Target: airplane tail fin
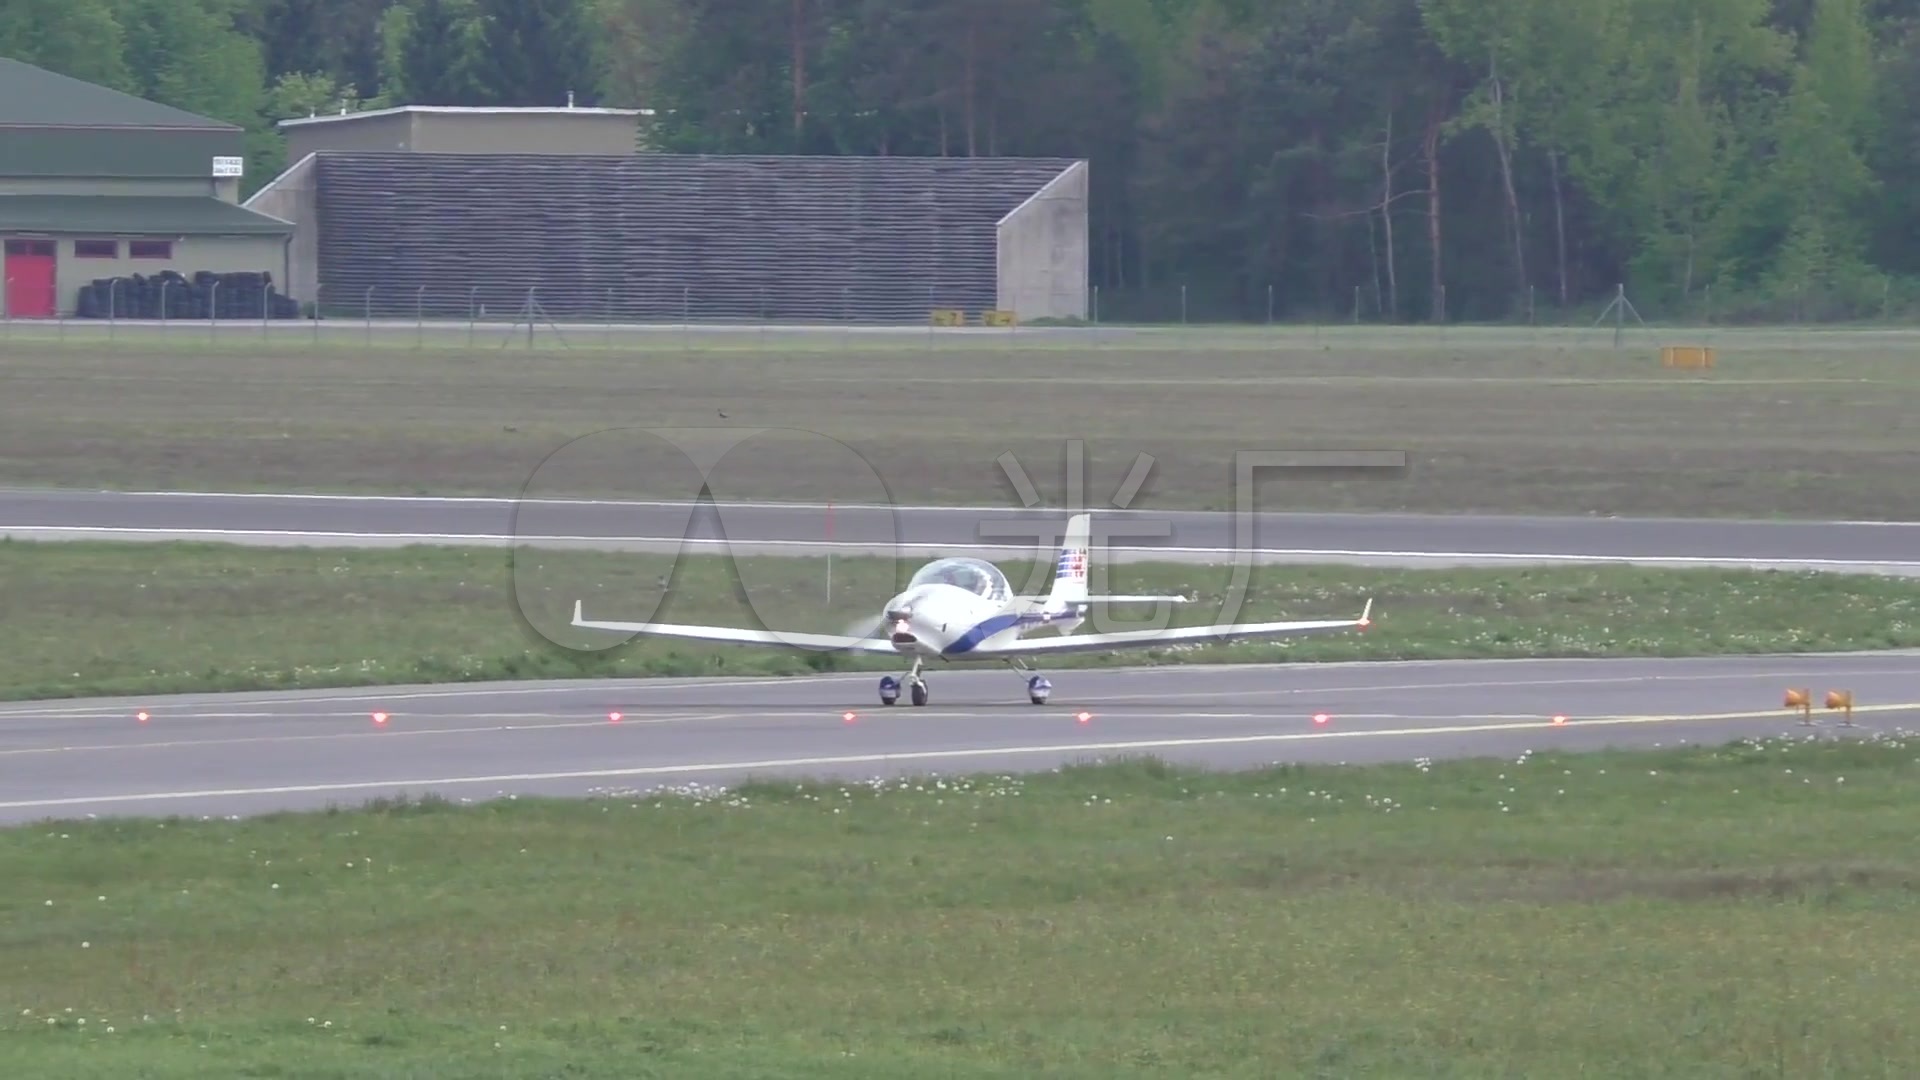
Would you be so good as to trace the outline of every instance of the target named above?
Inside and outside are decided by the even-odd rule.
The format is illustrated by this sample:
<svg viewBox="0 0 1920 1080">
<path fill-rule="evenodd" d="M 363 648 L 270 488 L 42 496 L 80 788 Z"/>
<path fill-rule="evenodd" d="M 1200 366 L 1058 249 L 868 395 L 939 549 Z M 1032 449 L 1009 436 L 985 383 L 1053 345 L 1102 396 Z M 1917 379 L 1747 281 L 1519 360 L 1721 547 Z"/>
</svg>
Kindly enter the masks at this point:
<svg viewBox="0 0 1920 1080">
<path fill-rule="evenodd" d="M 1070 516 L 1063 542 L 1056 559 L 1056 573 L 1048 600 L 1050 606 L 1087 602 L 1090 552 L 1091 514 L 1081 513 Z"/>
</svg>

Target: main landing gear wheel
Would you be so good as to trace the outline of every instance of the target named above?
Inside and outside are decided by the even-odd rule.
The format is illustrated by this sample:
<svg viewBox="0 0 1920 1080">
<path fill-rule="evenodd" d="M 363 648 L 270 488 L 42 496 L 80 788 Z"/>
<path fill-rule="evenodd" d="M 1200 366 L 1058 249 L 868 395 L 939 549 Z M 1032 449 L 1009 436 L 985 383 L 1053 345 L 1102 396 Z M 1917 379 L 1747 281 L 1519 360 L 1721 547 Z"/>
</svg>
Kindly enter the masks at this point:
<svg viewBox="0 0 1920 1080">
<path fill-rule="evenodd" d="M 880 679 L 879 694 L 881 703 L 886 706 L 894 706 L 899 698 L 902 681 L 890 675 Z M 911 703 L 915 706 L 925 706 L 929 699 L 929 691 L 926 682 L 917 676 L 909 676 L 907 681 Z"/>
<path fill-rule="evenodd" d="M 1052 688 L 1049 680 L 1039 675 L 1033 675 L 1028 682 L 1028 690 L 1031 703 L 1035 705 L 1042 705 L 1046 704 Z"/>
</svg>

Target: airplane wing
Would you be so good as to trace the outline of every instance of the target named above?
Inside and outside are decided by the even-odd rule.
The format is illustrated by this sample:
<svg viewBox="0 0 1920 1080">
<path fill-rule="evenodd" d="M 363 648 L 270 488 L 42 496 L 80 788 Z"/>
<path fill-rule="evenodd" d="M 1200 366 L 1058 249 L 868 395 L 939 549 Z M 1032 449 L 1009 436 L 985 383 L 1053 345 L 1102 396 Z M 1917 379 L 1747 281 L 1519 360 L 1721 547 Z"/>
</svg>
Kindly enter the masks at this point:
<svg viewBox="0 0 1920 1080">
<path fill-rule="evenodd" d="M 1004 645 L 984 646 L 970 650 L 966 656 L 984 658 L 1050 656 L 1075 653 L 1109 651 L 1135 647 L 1152 647 L 1182 644 L 1206 644 L 1246 638 L 1279 637 L 1369 626 L 1372 602 L 1369 598 L 1359 618 L 1349 620 L 1301 621 L 1199 626 L 1014 640 Z"/>
<path fill-rule="evenodd" d="M 891 643 L 883 639 L 784 631 L 775 631 L 728 627 L 661 623 L 635 623 L 585 620 L 583 616 L 582 602 L 577 600 L 571 625 L 579 628 L 705 641 L 832 650 L 841 649 L 894 656 L 899 655 Z"/>
</svg>

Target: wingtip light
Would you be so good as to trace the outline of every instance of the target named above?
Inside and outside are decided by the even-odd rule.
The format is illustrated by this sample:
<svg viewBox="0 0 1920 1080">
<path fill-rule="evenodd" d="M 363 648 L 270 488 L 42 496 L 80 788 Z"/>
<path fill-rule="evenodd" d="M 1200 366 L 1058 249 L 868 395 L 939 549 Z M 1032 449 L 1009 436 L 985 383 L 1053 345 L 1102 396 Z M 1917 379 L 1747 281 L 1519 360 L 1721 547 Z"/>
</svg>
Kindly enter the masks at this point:
<svg viewBox="0 0 1920 1080">
<path fill-rule="evenodd" d="M 1321 712 L 1313 715 L 1312 720 L 1315 725 L 1325 725 L 1329 723 L 1331 718 L 1327 713 Z"/>
<path fill-rule="evenodd" d="M 389 721 L 389 715 L 383 711 L 377 711 L 372 714 L 373 723 L 377 726 L 384 726 Z"/>
<path fill-rule="evenodd" d="M 623 717 L 621 712 L 617 711 L 611 711 L 608 715 L 609 722 L 616 724 L 621 721 Z"/>
<path fill-rule="evenodd" d="M 1082 711 L 1077 714 L 1076 718 L 1077 722 L 1084 725 L 1090 723 L 1092 718 L 1090 712 Z"/>
<path fill-rule="evenodd" d="M 142 710 L 136 713 L 136 721 L 145 724 L 150 718 L 149 713 L 144 710 Z"/>
</svg>

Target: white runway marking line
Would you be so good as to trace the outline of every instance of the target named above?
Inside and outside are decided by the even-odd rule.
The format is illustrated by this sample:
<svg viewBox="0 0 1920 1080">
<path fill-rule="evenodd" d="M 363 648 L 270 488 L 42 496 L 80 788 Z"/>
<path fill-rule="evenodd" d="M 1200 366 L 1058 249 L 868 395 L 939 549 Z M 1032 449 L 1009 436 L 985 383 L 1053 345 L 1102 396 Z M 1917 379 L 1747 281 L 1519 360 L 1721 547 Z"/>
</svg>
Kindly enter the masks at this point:
<svg viewBox="0 0 1920 1080">
<path fill-rule="evenodd" d="M 384 541 L 432 544 L 613 544 L 705 547 L 726 550 L 757 547 L 799 551 L 855 551 L 879 548 L 924 554 L 961 550 L 998 555 L 1034 555 L 1036 546 L 966 542 L 954 543 L 769 539 L 739 540 L 655 536 L 378 532 L 314 530 L 92 526 L 0 525 L 0 534 L 143 536 L 185 538 L 268 538 L 286 540 Z M 1668 555 L 1352 549 L 1229 548 L 1176 545 L 1104 545 L 1099 550 L 1108 555 L 1150 556 L 1157 554 L 1218 557 L 1376 559 L 1666 565 L 1711 567 L 1864 569 L 1879 568 L 1920 569 L 1920 560 Z"/>
<path fill-rule="evenodd" d="M 304 696 L 249 698 L 245 694 L 274 692 L 237 692 L 232 696 L 220 694 L 155 695 L 152 699 L 120 696 L 110 705 L 57 705 L 47 708 L 13 705 L 0 707 L 0 720 L 63 716 L 100 717 L 119 715 L 131 710 L 164 708 L 168 703 L 191 709 L 196 701 L 218 701 L 231 706 L 256 706 L 328 704 L 359 701 L 379 703 L 465 697 L 511 696 L 535 694 L 604 693 L 610 694 L 685 691 L 777 686 L 796 682 L 827 683 L 879 677 L 878 674 L 850 674 L 777 676 L 709 683 L 638 679 L 579 680 L 556 684 L 545 682 L 479 688 L 451 686 L 444 689 L 421 689 L 398 685 L 393 693 L 368 692 L 363 688 L 344 688 L 336 693 L 323 690 L 280 692 Z M 686 707 L 700 707 L 698 703 L 686 703 Z"/>
<path fill-rule="evenodd" d="M 634 716 L 623 714 L 621 720 L 560 720 L 556 722 L 455 728 L 414 729 L 392 726 L 400 717 L 390 718 L 389 725 L 378 729 L 304 734 L 180 738 L 158 741 L 67 745 L 0 749 L 0 758 L 66 754 L 191 749 L 219 746 L 319 742 L 427 736 L 491 735 L 511 732 L 528 733 L 576 729 L 606 729 L 720 722 L 735 720 L 832 720 L 838 727 L 846 710 L 824 708 L 817 710 L 718 712 L 664 716 Z M 1343 721 L 1371 720 L 1424 721 L 1497 720 L 1538 719 L 1539 713 L 1429 714 L 1341 712 L 1330 714 Z M 1275 712 L 1154 712 L 1150 715 L 1160 720 L 1203 721 L 1277 720 Z M 1025 703 L 989 712 L 940 710 L 942 719 L 990 720 L 1032 711 Z M 897 718 L 903 723 L 917 718 L 882 707 L 869 713 L 855 710 L 857 722 L 871 726 L 876 720 Z M 357 714 L 334 714 L 328 718 L 361 717 Z"/>
<path fill-rule="evenodd" d="M 1571 719 L 1561 725 L 1550 719 L 1453 725 L 1425 728 L 1336 730 L 1248 735 L 989 747 L 826 756 L 558 772 L 351 782 L 70 797 L 0 802 L 0 810 L 45 809 L 56 807 L 303 794 L 600 779 L 628 779 L 642 777 L 903 762 L 1263 744 L 1344 739 L 1409 738 L 1532 730 L 1547 732 L 1611 726 L 1668 724 L 1746 719 L 1794 720 L 1791 710 L 1777 710 L 1683 715 L 1627 715 Z M 1920 703 L 1856 707 L 1855 714 L 1920 710 Z"/>
<path fill-rule="evenodd" d="M 614 729 L 744 718 L 758 714 L 704 713 L 661 716 L 623 716 L 617 722 L 603 716 L 595 720 L 562 720 L 558 722 L 451 728 L 408 728 L 393 725 L 402 717 L 391 716 L 387 725 L 374 729 L 306 734 L 231 736 L 204 738 L 180 738 L 161 741 L 0 749 L 0 758 L 77 753 L 95 753 L 200 748 L 214 746 L 339 741 L 355 739 L 386 739 L 427 736 L 500 734 L 505 732 L 536 733 L 555 730 L 599 728 Z M 351 716 L 366 719 L 362 714 L 328 714 L 329 719 Z"/>
<path fill-rule="evenodd" d="M 177 706 L 192 711 L 201 700 L 219 701 L 230 706 L 324 705 L 358 701 L 381 703 L 417 700 L 538 694 L 703 692 L 716 689 L 765 688 L 796 684 L 817 685 L 876 680 L 878 671 L 821 675 L 773 676 L 714 682 L 682 682 L 650 684 L 648 680 L 607 680 L 607 687 L 594 680 L 478 688 L 423 689 L 399 687 L 390 695 L 354 688 L 335 693 L 323 691 L 290 692 L 309 696 L 226 700 L 225 694 L 187 695 Z M 1803 670 L 1748 671 L 1585 677 L 1261 688 L 1214 691 L 1161 691 L 1150 694 L 1091 695 L 1078 699 L 1090 702 L 1243 696 L 1247 695 L 1388 692 L 1416 690 L 1474 689 L 1805 678 Z M 1094 676 L 1229 677 L 1250 674 L 1313 674 L 1361 667 L 1380 668 L 1409 666 L 1566 663 L 1600 665 L 1734 661 L 1778 662 L 1796 657 L 1727 655 L 1714 657 L 1652 658 L 1531 657 L 1459 660 L 1353 661 L 1298 664 L 1195 665 L 1070 669 L 1055 674 L 1083 672 Z M 148 712 L 167 707 L 166 695 L 154 699 L 120 698 L 110 705 L 0 706 L 0 721 L 43 719 L 108 719 L 144 708 Z M 1823 671 L 1820 678 L 1895 677 L 1908 672 L 1877 667 Z M 1861 656 L 1920 661 L 1920 653 L 1902 650 L 1882 654 L 1808 653 L 1806 660 L 1842 660 Z M 942 671 L 941 678 L 1004 678 L 1005 673 L 986 665 Z M 206 718 L 223 714 L 183 711 L 172 715 L 188 718 Z M 257 714 L 294 718 L 327 714 L 290 712 Z M 706 708 L 712 703 L 668 703 L 660 707 Z"/>
<path fill-rule="evenodd" d="M 434 504 L 532 505 L 690 509 L 698 504 L 685 501 L 478 496 L 363 495 L 343 493 L 169 491 L 96 489 L 14 489 L 0 489 L 0 494 L 13 494 L 118 498 L 147 497 L 178 499 L 222 499 Z M 1556 520 L 1659 524 L 1679 522 L 1734 526 L 1832 526 L 1920 527 L 1920 521 L 1839 521 L 1817 522 L 1740 519 L 1629 518 L 1601 517 Z M 1019 508 L 1000 505 L 955 505 L 840 503 L 832 507 L 839 510 L 929 513 L 984 513 L 1046 516 L 1046 508 Z M 779 512 L 828 509 L 826 502 L 753 502 L 713 503 L 723 513 L 726 509 Z M 1198 518 L 1230 518 L 1233 512 L 1221 511 L 1102 508 L 1101 515 L 1141 515 Z M 1260 516 L 1279 519 L 1318 518 L 1353 520 L 1377 515 L 1334 512 L 1319 514 L 1285 511 L 1265 511 Z M 1516 520 L 1538 520 L 1529 515 L 1516 515 Z M 1509 515 L 1483 515 L 1488 520 Z M 1389 514 L 1383 517 L 1410 516 Z"/>
<path fill-rule="evenodd" d="M 420 504 L 461 504 L 503 506 L 555 506 L 670 509 L 691 511 L 698 503 L 668 500 L 636 500 L 546 497 L 364 495 L 337 493 L 270 493 L 169 491 L 63 490 L 10 489 L 15 493 L 34 495 L 76 495 L 84 497 L 127 498 L 218 499 Z M 1051 509 L 984 505 L 881 504 L 850 502 L 832 504 L 831 509 L 842 511 L 972 514 L 1020 514 L 1045 517 Z M 720 514 L 729 511 L 778 512 L 825 511 L 830 505 L 823 502 L 716 502 L 712 504 Z M 1230 517 L 1229 511 L 1167 511 L 1105 507 L 1100 513 L 1115 516 L 1167 515 L 1191 517 Z"/>
<path fill-rule="evenodd" d="M 1167 691 L 1143 694 L 1083 695 L 1075 699 L 1088 703 L 1229 697 L 1250 697 L 1262 694 L 1287 695 L 1355 694 L 1401 692 L 1421 690 L 1496 689 L 1531 687 L 1559 687 L 1768 679 L 1789 679 L 1803 677 L 1803 672 L 1742 672 L 1545 679 L 1491 680 L 1333 686 L 1278 687 L 1213 691 Z M 1875 669 L 1830 671 L 1820 673 L 1822 678 L 1881 677 L 1901 674 Z"/>
<path fill-rule="evenodd" d="M 1688 682 L 1802 678 L 1798 670 L 1600 677 L 1363 684 L 1336 686 L 1285 686 L 1213 691 L 1159 691 L 1141 694 L 1093 694 L 1075 698 L 1087 704 L 1274 695 L 1338 694 L 1432 690 L 1614 685 L 1659 682 Z M 233 705 L 266 705 L 336 704 L 351 701 L 385 702 L 453 697 L 597 691 L 599 687 L 589 685 L 510 687 L 497 690 L 458 690 L 413 692 L 390 695 L 361 694 L 237 702 Z M 0 721 L 44 719 L 114 719 L 139 706 L 58 706 L 47 709 L 0 707 Z M 878 679 L 878 673 L 852 673 L 835 675 L 771 677 L 759 682 L 751 680 L 710 684 L 685 684 L 674 687 L 638 687 L 642 690 L 691 692 L 746 687 L 764 687 L 795 682 L 818 684 Z M 179 719 L 315 719 L 359 714 L 290 711 L 234 712 L 197 712 L 190 701 L 181 711 L 167 714 Z M 1216 668 L 1192 669 L 1171 666 L 1145 669 L 1079 669 L 1103 674 L 1221 676 Z M 1898 677 L 1902 672 L 1873 668 L 1821 672 L 1821 678 Z M 1004 674 L 986 667 L 943 672 L 941 676 L 997 676 Z M 559 714 L 514 714 L 475 713 L 461 715 L 471 719 Z M 1283 669 L 1268 665 L 1248 665 L 1249 673 L 1272 673 Z M 676 704 L 686 708 L 712 708 L 716 703 L 685 702 Z M 1478 663 L 1484 661 L 1408 661 L 1412 663 Z M 1311 669 L 1294 665 L 1290 673 L 1309 674 Z M 157 705 L 145 708 L 151 714 L 165 706 Z"/>
</svg>

